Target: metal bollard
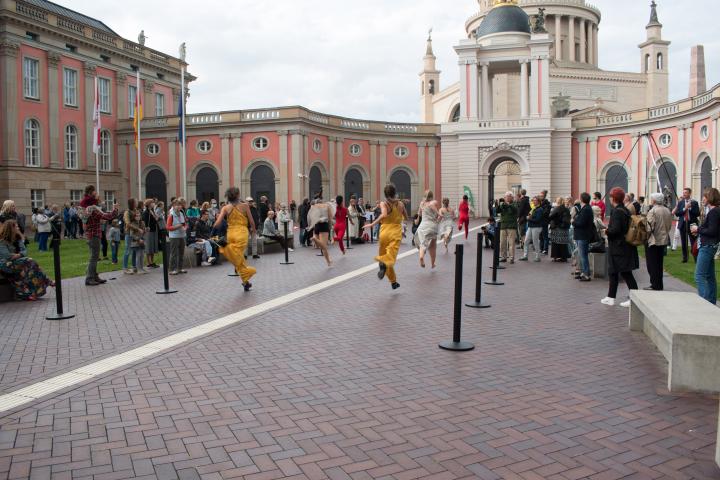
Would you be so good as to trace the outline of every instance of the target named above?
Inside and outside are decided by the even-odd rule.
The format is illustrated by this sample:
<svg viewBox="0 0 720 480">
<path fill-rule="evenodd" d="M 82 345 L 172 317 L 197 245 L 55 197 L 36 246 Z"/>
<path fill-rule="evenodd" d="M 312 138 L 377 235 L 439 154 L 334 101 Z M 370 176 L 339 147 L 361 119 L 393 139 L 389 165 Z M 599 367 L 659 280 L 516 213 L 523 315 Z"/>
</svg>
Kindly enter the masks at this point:
<svg viewBox="0 0 720 480">
<path fill-rule="evenodd" d="M 484 283 L 488 285 L 501 286 L 505 283 L 497 281 L 498 270 L 505 267 L 500 267 L 499 261 L 500 247 L 500 225 L 498 222 L 498 227 L 495 231 L 494 240 L 493 265 L 491 268 L 493 271 L 492 277 L 492 281 L 487 281 Z"/>
<path fill-rule="evenodd" d="M 163 250 L 163 275 L 164 289 L 156 292 L 156 294 L 164 295 L 177 293 L 177 290 L 171 290 L 169 286 L 169 264 L 168 243 L 167 238 L 162 238 Z"/>
<path fill-rule="evenodd" d="M 60 256 L 60 238 L 52 238 L 53 249 L 54 271 L 56 295 L 56 314 L 54 315 L 46 316 L 46 320 L 56 321 L 74 318 L 75 314 L 65 314 L 63 310 L 62 291 L 61 259 Z"/>
<path fill-rule="evenodd" d="M 464 304 L 468 307 L 485 309 L 483 308 L 490 308 L 492 305 L 483 303 L 481 298 L 482 278 L 483 250 L 483 233 L 478 233 L 477 246 L 476 280 L 475 301 Z"/>
<path fill-rule="evenodd" d="M 285 261 L 280 263 L 282 265 L 291 265 L 295 263 L 289 261 L 288 232 L 288 222 L 286 221 L 284 222 L 283 223 L 284 227 L 284 231 L 285 247 L 284 249 Z"/>
<path fill-rule="evenodd" d="M 440 343 L 439 348 L 452 351 L 467 351 L 472 350 L 476 347 L 471 343 L 461 341 L 461 319 L 462 297 L 462 276 L 464 246 L 461 244 L 456 245 L 455 280 L 454 308 L 453 331 L 453 340 Z"/>
</svg>

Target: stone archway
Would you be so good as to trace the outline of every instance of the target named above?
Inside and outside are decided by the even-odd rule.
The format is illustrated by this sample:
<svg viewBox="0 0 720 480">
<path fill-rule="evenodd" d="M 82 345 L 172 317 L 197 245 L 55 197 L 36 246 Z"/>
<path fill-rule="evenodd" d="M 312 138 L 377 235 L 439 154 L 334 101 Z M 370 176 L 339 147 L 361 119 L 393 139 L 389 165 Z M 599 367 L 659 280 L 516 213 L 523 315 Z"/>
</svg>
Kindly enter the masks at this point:
<svg viewBox="0 0 720 480">
<path fill-rule="evenodd" d="M 488 205 L 492 205 L 493 201 L 504 196 L 506 192 L 510 191 L 517 195 L 522 187 L 522 172 L 519 163 L 511 157 L 500 157 L 493 162 L 489 167 L 488 186 Z"/>
<path fill-rule="evenodd" d="M 346 172 L 344 178 L 344 196 L 348 201 L 353 194 L 359 199 L 365 196 L 366 187 L 369 187 L 369 182 L 365 182 L 365 176 L 363 171 L 357 166 L 350 166 Z"/>
<path fill-rule="evenodd" d="M 219 197 L 219 179 L 217 173 L 214 168 L 207 166 L 199 170 L 196 175 L 196 193 L 195 198 L 200 205 L 204 202 L 209 202 L 213 199 L 217 200 Z"/>
<path fill-rule="evenodd" d="M 251 196 L 257 202 L 261 196 L 266 196 L 269 200 L 270 204 L 273 206 L 276 200 L 275 181 L 275 175 L 273 170 L 268 166 L 264 164 L 258 164 L 252 171 L 250 177 L 250 188 Z"/>
<path fill-rule="evenodd" d="M 477 215 L 487 215 L 491 213 L 492 202 L 496 197 L 495 190 L 501 196 L 508 191 L 516 192 L 522 189 L 532 191 L 532 182 L 529 159 L 529 145 L 514 145 L 507 141 L 498 141 L 495 145 L 479 147 L 479 157 L 478 178 L 475 186 L 469 178 L 463 188 L 471 194 L 475 203 L 474 209 Z M 497 170 L 503 164 L 502 171 Z"/>
<path fill-rule="evenodd" d="M 705 156 L 700 166 L 700 189 L 699 194 L 702 194 L 706 189 L 714 186 L 713 177 L 713 168 L 712 161 L 710 156 Z"/>
<path fill-rule="evenodd" d="M 671 199 L 667 206 L 672 210 L 677 203 L 681 190 L 679 189 L 677 169 L 674 162 L 667 157 L 663 157 L 657 165 L 653 166 L 649 180 L 648 187 L 648 193 L 659 192 L 664 194 Z"/>
<path fill-rule="evenodd" d="M 167 179 L 165 174 L 159 167 L 153 167 L 145 174 L 145 198 L 156 198 L 166 204 L 167 204 Z"/>
</svg>

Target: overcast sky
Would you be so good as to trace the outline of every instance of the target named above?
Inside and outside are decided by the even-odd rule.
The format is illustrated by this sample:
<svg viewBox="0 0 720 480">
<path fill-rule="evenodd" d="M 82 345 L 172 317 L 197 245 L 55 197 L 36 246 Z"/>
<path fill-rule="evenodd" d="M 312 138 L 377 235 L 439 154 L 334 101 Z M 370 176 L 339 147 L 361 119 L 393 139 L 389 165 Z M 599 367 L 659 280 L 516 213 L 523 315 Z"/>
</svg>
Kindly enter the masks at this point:
<svg viewBox="0 0 720 480">
<path fill-rule="evenodd" d="M 141 28 L 148 37 L 147 46 L 176 56 L 181 41 L 187 42 L 190 71 L 199 78 L 192 84 L 188 111 L 192 113 L 292 105 L 301 105 L 321 112 L 352 117 L 402 122 L 419 120 L 419 79 L 428 27 L 434 27 L 434 46 L 441 74 L 441 88 L 456 83 L 458 76 L 457 59 L 452 47 L 464 34 L 464 21 L 478 10 L 475 0 L 208 0 L 201 1 L 176 0 L 55 0 L 63 5 L 99 19 L 122 36 L 135 40 Z M 673 0 L 658 0 L 664 38 L 670 40 L 671 100 L 685 98 L 688 92 L 690 46 L 704 43 L 709 87 L 720 81 L 720 39 L 716 34 L 720 2 L 716 0 L 696 0 L 690 3 Z M 600 66 L 607 70 L 640 71 L 640 56 L 637 45 L 645 40 L 645 27 L 649 18 L 649 0 L 591 0 L 604 13 L 600 28 Z"/>
</svg>

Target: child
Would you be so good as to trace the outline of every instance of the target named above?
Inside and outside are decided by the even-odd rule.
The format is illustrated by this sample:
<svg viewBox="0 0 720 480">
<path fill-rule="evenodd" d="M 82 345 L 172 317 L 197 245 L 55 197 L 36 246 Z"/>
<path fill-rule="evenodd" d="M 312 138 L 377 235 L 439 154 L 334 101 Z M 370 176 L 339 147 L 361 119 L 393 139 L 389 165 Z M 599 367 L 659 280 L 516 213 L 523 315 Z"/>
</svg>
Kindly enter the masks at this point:
<svg viewBox="0 0 720 480">
<path fill-rule="evenodd" d="M 494 217 L 489 217 L 485 225 L 481 226 L 481 230 L 484 235 L 484 244 L 485 248 L 493 248 L 497 225 Z"/>
<path fill-rule="evenodd" d="M 143 267 L 144 246 L 144 241 L 143 237 L 145 232 L 145 226 L 141 219 L 141 214 L 138 210 L 134 214 L 130 222 L 126 227 L 126 231 L 131 235 L 131 251 L 136 261 L 136 266 L 133 270 L 133 273 L 140 274 L 146 274 L 147 272 Z"/>
<path fill-rule="evenodd" d="M 113 266 L 118 264 L 118 256 L 117 256 L 119 248 L 121 236 L 120 232 L 119 223 L 117 219 L 113 219 L 111 223 L 111 227 L 109 230 L 108 235 L 111 245 L 111 258 Z"/>
</svg>

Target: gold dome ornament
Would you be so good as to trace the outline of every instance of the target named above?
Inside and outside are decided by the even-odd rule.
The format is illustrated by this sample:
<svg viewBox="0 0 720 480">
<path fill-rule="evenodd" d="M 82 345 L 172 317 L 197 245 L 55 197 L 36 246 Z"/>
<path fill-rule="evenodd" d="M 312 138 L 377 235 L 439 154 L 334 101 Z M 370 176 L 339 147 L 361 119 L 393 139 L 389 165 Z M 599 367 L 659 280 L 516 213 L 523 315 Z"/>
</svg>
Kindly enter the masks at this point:
<svg viewBox="0 0 720 480">
<path fill-rule="evenodd" d="M 517 6 L 518 4 L 517 0 L 494 0 L 493 8 L 503 6 Z"/>
</svg>

